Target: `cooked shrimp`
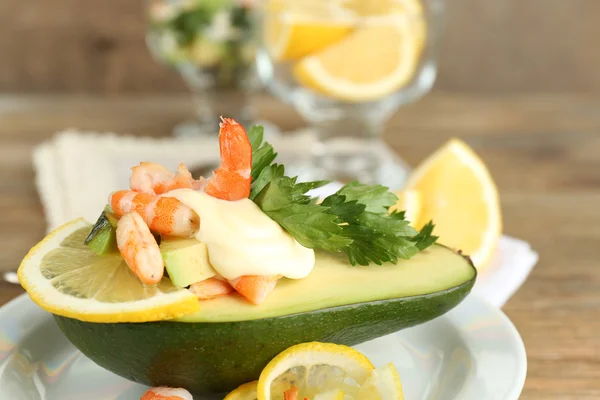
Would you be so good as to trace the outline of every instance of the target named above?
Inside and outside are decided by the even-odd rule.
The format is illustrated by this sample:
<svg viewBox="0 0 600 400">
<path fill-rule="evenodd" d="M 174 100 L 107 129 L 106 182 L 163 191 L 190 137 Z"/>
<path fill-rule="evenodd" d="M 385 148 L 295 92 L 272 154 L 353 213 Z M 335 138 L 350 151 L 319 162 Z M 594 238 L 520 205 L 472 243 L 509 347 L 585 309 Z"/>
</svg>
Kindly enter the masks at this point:
<svg viewBox="0 0 600 400">
<path fill-rule="evenodd" d="M 194 179 L 191 173 L 187 167 L 184 163 L 180 163 L 177 169 L 177 173 L 174 178 L 174 182 L 179 186 L 171 188 L 170 190 L 177 188 L 182 188 L 187 187 L 188 183 L 192 186 L 189 188 L 196 190 L 202 190 L 207 183 L 207 180 L 200 176 L 199 179 Z"/>
<path fill-rule="evenodd" d="M 284 400 L 298 400 L 299 392 L 296 386 L 292 385 L 290 388 L 283 393 L 284 397 Z"/>
<path fill-rule="evenodd" d="M 233 201 L 249 197 L 251 184 L 252 152 L 252 148 L 245 130 L 242 126 L 234 120 L 229 118 L 222 118 L 220 125 L 219 140 L 221 160 L 220 166 L 214 171 L 205 188 L 205 192 L 210 195 L 220 199 Z"/>
<path fill-rule="evenodd" d="M 190 208 L 186 206 L 174 198 L 161 197 L 150 194 L 136 192 L 128 190 L 121 190 L 111 194 L 109 198 L 109 202 L 115 214 L 119 217 L 128 212 L 135 211 L 140 215 L 152 231 L 160 234 L 181 237 L 192 237 L 199 227 L 199 216 Z"/>
<path fill-rule="evenodd" d="M 176 189 L 185 188 L 200 189 L 204 180 L 202 177 L 200 180 L 195 180 L 184 163 L 179 164 L 176 175 L 170 171 L 164 166 L 160 164 L 152 162 L 141 162 L 139 166 L 132 167 L 132 173 L 130 179 L 130 187 L 133 191 L 150 194 L 161 194 Z"/>
<path fill-rule="evenodd" d="M 215 298 L 224 295 L 231 293 L 234 291 L 233 287 L 226 281 L 216 278 L 210 278 L 203 281 L 195 283 L 190 286 L 189 290 L 196 295 L 199 300 L 203 300 Z"/>
<path fill-rule="evenodd" d="M 252 160 L 252 148 L 245 129 L 233 119 L 223 117 L 220 126 L 219 140 L 221 159 L 221 164 L 213 173 L 204 191 L 208 194 L 219 199 L 234 201 L 248 198 L 250 193 Z M 270 292 L 272 292 L 281 276 L 243 276 L 235 280 L 229 281 L 235 290 L 254 304 L 258 304 L 264 301 Z"/>
<path fill-rule="evenodd" d="M 254 304 L 261 304 L 274 289 L 281 276 L 278 276 L 245 276 L 229 281 L 230 283 L 237 292 Z"/>
<path fill-rule="evenodd" d="M 182 388 L 156 387 L 150 389 L 141 396 L 140 400 L 193 400 L 192 395 L 186 390 Z"/>
<path fill-rule="evenodd" d="M 150 230 L 140 215 L 135 211 L 126 214 L 118 221 L 116 231 L 117 246 L 124 260 L 129 267 L 139 278 L 144 284 L 156 284 L 161 281 L 164 271 L 164 262 L 161 255 L 159 247 L 155 239 Z"/>
</svg>

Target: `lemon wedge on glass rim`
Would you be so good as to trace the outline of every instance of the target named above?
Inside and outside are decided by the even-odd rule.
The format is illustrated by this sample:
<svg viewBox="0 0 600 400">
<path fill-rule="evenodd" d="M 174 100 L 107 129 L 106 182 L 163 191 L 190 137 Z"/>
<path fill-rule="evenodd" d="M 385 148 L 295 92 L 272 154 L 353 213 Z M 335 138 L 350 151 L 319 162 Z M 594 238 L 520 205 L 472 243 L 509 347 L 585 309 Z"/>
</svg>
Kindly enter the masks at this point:
<svg viewBox="0 0 600 400">
<path fill-rule="evenodd" d="M 92 226 L 82 219 L 76 219 L 56 229 L 30 250 L 18 269 L 19 281 L 34 301 L 42 308 L 55 314 L 90 322 L 108 323 L 123 322 L 142 322 L 163 320 L 176 318 L 199 310 L 199 303 L 195 295 L 185 289 L 178 289 L 166 278 L 154 287 L 146 286 L 132 273 L 118 253 L 97 255 L 83 243 Z"/>
<path fill-rule="evenodd" d="M 340 398 L 362 400 L 402 400 L 402 390 L 399 377 L 392 363 L 380 369 L 375 369 L 371 363 L 364 355 L 348 346 L 326 343 L 311 342 L 295 345 L 285 350 L 268 363 L 261 373 L 257 386 L 257 400 L 281 400 L 285 391 L 294 385 L 299 391 L 299 399 L 308 398 L 312 400 L 334 400 Z"/>
<path fill-rule="evenodd" d="M 294 60 L 319 51 L 335 43 L 349 34 L 354 29 L 355 21 L 352 14 L 340 8 L 331 7 L 330 2 L 314 2 L 271 0 L 265 5 L 264 20 L 264 41 L 271 57 L 278 61 L 285 61 Z"/>
<path fill-rule="evenodd" d="M 344 0 L 343 5 L 346 8 L 355 12 L 360 16 L 370 18 L 398 14 L 406 15 L 410 20 L 413 30 L 415 38 L 418 44 L 419 51 L 423 49 L 427 35 L 427 28 L 426 17 L 423 6 L 420 0 Z"/>
<path fill-rule="evenodd" d="M 299 83 L 318 92 L 339 100 L 351 102 L 361 102 L 377 100 L 394 92 L 410 82 L 416 70 L 419 60 L 420 44 L 409 16 L 401 13 L 363 21 L 359 27 L 341 41 L 299 60 L 293 68 L 293 75 Z"/>
</svg>

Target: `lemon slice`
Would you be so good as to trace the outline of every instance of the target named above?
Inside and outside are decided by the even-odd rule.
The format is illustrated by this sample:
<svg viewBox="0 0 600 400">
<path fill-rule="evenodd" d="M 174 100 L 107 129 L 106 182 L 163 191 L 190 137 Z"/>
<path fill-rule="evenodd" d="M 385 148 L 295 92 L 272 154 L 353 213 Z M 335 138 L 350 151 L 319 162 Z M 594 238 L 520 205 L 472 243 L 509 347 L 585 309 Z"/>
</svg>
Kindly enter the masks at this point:
<svg viewBox="0 0 600 400">
<path fill-rule="evenodd" d="M 257 400 L 257 387 L 258 381 L 254 381 L 242 385 L 237 388 L 228 394 L 223 400 Z"/>
<path fill-rule="evenodd" d="M 298 388 L 301 400 L 307 397 L 311 399 L 316 395 L 340 389 L 348 397 L 359 392 L 362 383 L 369 377 L 374 368 L 368 359 L 359 352 L 347 346 L 325 343 L 310 342 L 292 346 L 281 353 L 268 363 L 262 372 L 258 381 L 257 394 L 258 400 L 282 400 L 284 391 L 293 385 Z"/>
<path fill-rule="evenodd" d="M 420 53 L 424 46 L 427 33 L 427 28 L 423 6 L 420 0 L 346 0 L 344 3 L 344 7 L 352 11 L 365 18 L 375 18 L 383 16 L 388 16 L 396 14 L 401 14 L 406 16 L 410 20 L 417 43 L 418 52 Z"/>
<path fill-rule="evenodd" d="M 146 286 L 132 273 L 118 253 L 98 256 L 83 243 L 91 228 L 90 224 L 81 219 L 77 219 L 62 226 L 51 233 L 29 251 L 19 267 L 18 273 L 19 281 L 35 302 L 42 308 L 55 314 L 90 322 L 141 322 L 172 319 L 199 310 L 199 303 L 194 295 L 186 289 L 177 289 L 168 279 L 164 279 L 155 287 Z"/>
<path fill-rule="evenodd" d="M 327 2 L 311 2 L 307 3 L 294 1 L 271 0 L 265 8 L 265 16 L 264 29 L 265 43 L 271 57 L 278 61 L 294 60 L 319 51 L 333 44 L 348 35 L 354 28 L 355 21 L 349 13 L 344 13 L 342 9 L 333 7 Z"/>
<path fill-rule="evenodd" d="M 401 9 L 400 13 L 406 13 L 411 22 L 416 41 L 417 41 L 417 51 L 419 56 L 425 46 L 427 35 L 427 25 L 422 4 L 419 0 L 395 0 L 399 5 Z"/>
<path fill-rule="evenodd" d="M 377 100 L 394 92 L 409 83 L 415 72 L 419 57 L 419 40 L 407 15 L 393 15 L 388 18 L 375 20 L 371 23 L 365 21 L 363 25 L 338 43 L 332 45 L 320 52 L 302 59 L 293 67 L 293 73 L 297 81 L 304 86 L 336 99 L 349 102 L 363 102 Z"/>
<path fill-rule="evenodd" d="M 483 161 L 476 155 L 472 149 L 460 140 L 453 139 L 422 162 L 409 177 L 406 188 L 412 190 L 417 190 L 421 196 L 421 211 L 416 226 L 417 230 L 430 220 L 435 223 L 434 234 L 440 237 L 437 242 L 461 251 L 470 256 L 475 266 L 481 268 L 487 265 L 496 248 L 501 232 L 501 215 L 497 188 Z"/>
<path fill-rule="evenodd" d="M 228 394 L 223 400 L 257 400 L 257 387 L 258 381 L 255 381 L 241 385 L 233 391 Z M 344 400 L 344 392 L 339 389 L 334 389 L 329 391 L 322 393 L 316 395 L 312 400 Z"/>
<path fill-rule="evenodd" d="M 402 386 L 399 375 L 392 362 L 382 367 L 378 368 L 371 373 L 371 375 L 363 385 L 356 397 L 359 400 L 403 400 Z"/>
<path fill-rule="evenodd" d="M 403 190 L 395 192 L 395 193 L 399 200 L 394 206 L 390 207 L 390 211 L 405 211 L 405 220 L 410 221 L 413 226 L 419 221 L 419 218 L 421 206 L 421 197 L 419 193 L 415 190 Z"/>
<path fill-rule="evenodd" d="M 329 391 L 315 395 L 313 399 L 311 400 L 344 400 L 344 395 L 345 395 L 343 391 L 339 389 L 334 389 Z"/>
</svg>

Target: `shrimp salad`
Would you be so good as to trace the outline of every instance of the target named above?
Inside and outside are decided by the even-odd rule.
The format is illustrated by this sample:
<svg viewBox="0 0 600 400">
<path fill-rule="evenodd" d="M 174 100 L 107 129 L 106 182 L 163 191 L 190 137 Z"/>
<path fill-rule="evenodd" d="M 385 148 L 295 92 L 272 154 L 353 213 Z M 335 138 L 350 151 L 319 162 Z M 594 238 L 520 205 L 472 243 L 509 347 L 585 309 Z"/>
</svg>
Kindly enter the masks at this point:
<svg viewBox="0 0 600 400">
<path fill-rule="evenodd" d="M 211 273 L 209 277 L 185 286 L 201 300 L 237 293 L 253 304 L 261 304 L 273 290 L 281 278 L 302 279 L 310 273 L 315 263 L 314 251 L 301 245 L 278 224 L 261 211 L 249 198 L 251 189 L 252 147 L 244 127 L 232 119 L 222 118 L 219 134 L 221 163 L 208 179 L 199 176 L 196 180 L 183 162 L 174 173 L 164 166 L 153 162 L 143 162 L 132 168 L 129 189 L 116 191 L 109 196 L 110 211 L 118 220 L 115 233 L 117 248 L 130 270 L 146 285 L 157 285 L 165 276 L 165 265 L 159 245 L 160 238 L 194 238 L 207 245 Z"/>
</svg>

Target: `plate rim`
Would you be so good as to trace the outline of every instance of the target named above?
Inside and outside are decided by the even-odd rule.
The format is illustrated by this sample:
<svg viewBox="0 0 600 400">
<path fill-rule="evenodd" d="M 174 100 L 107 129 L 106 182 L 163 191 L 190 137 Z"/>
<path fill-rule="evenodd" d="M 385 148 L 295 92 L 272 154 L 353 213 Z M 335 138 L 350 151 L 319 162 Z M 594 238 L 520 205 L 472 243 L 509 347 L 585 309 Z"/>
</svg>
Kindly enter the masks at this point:
<svg viewBox="0 0 600 400">
<path fill-rule="evenodd" d="M 493 314 L 494 318 L 500 320 L 503 328 L 509 334 L 508 337 L 515 351 L 515 355 L 518 362 L 516 370 L 514 383 L 510 389 L 509 393 L 504 400 L 517 400 L 522 392 L 526 380 L 528 364 L 527 355 L 524 343 L 515 325 L 505 313 L 480 295 L 471 292 L 463 302 L 453 309 L 438 318 L 447 318 L 448 322 L 455 326 L 462 326 L 468 317 L 456 312 L 457 308 L 464 305 L 474 303 L 485 308 L 487 313 Z M 4 314 L 10 314 L 14 309 L 18 309 L 22 313 L 29 313 L 37 309 L 43 311 L 45 317 L 38 319 L 28 327 L 28 331 L 33 331 L 38 325 L 46 322 L 45 318 L 52 318 L 52 313 L 43 310 L 31 299 L 27 293 L 23 293 L 0 307 L 0 317 Z"/>
<path fill-rule="evenodd" d="M 452 320 L 454 324 L 460 324 L 465 318 L 454 312 L 458 307 L 468 302 L 470 303 L 474 302 L 481 306 L 485 307 L 487 312 L 492 314 L 502 322 L 502 326 L 509 333 L 509 337 L 515 350 L 515 355 L 518 361 L 515 377 L 516 381 L 505 400 L 518 400 L 523 390 L 527 376 L 528 362 L 526 349 L 522 338 L 518 330 L 514 324 L 501 308 L 500 309 L 480 294 L 470 293 L 465 300 L 452 310 L 442 316 Z"/>
</svg>

